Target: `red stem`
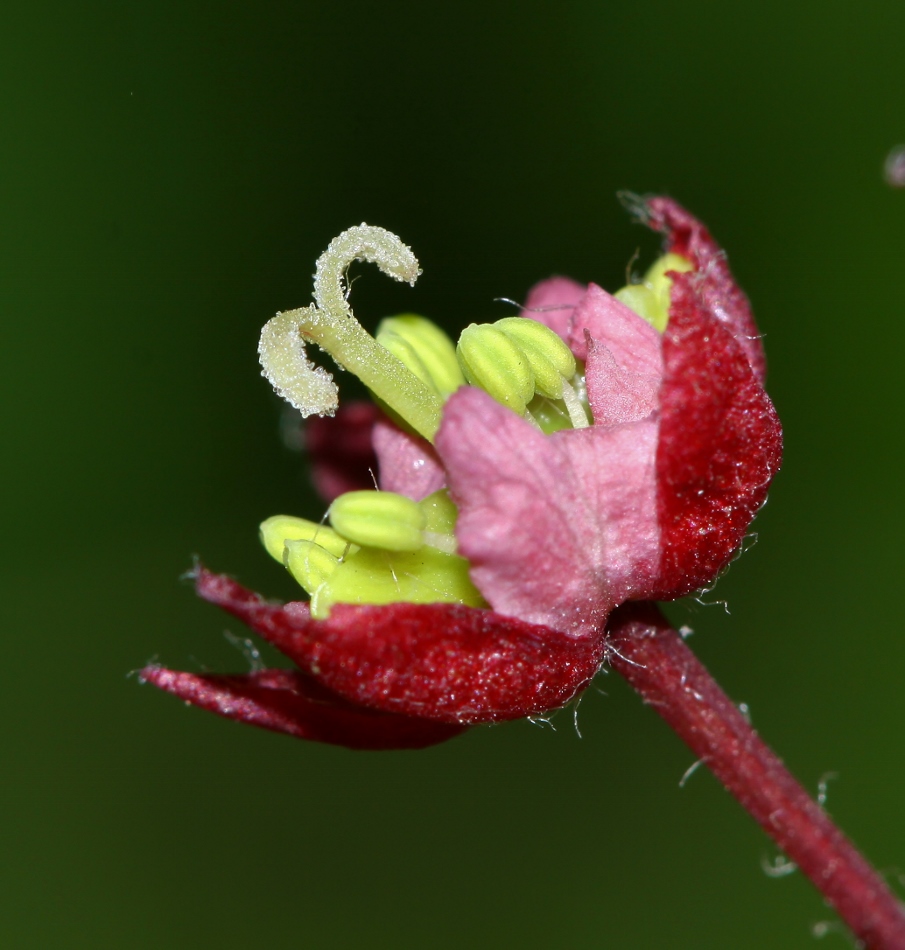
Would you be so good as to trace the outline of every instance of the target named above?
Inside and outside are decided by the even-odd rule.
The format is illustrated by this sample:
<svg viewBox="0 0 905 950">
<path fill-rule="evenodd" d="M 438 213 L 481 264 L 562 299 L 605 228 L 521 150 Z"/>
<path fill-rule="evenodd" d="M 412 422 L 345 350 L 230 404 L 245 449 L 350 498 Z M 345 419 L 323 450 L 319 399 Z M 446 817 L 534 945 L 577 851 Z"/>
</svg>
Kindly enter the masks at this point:
<svg viewBox="0 0 905 950">
<path fill-rule="evenodd" d="M 623 607 L 612 616 L 608 631 L 609 662 L 667 722 L 820 891 L 869 950 L 905 950 L 905 909 L 881 878 L 786 769 L 782 762 L 759 738 L 752 727 L 653 604 L 637 604 Z"/>
</svg>

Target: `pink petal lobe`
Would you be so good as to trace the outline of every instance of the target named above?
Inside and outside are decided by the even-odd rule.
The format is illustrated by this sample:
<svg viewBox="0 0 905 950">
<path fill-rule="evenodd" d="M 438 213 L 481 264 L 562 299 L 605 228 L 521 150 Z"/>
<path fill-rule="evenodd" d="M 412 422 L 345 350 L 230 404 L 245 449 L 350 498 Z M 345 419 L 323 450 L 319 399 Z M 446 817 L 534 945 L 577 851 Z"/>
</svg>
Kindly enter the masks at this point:
<svg viewBox="0 0 905 950">
<path fill-rule="evenodd" d="M 729 268 L 725 253 L 713 239 L 705 226 L 675 201 L 665 197 L 642 199 L 636 208 L 645 223 L 652 229 L 666 234 L 668 250 L 689 258 L 696 267 L 700 305 L 717 320 L 728 328 L 738 342 L 752 366 L 758 379 L 762 382 L 765 375 L 765 358 L 760 336 L 747 297 L 737 284 Z"/>
<path fill-rule="evenodd" d="M 382 490 L 394 492 L 419 501 L 443 487 L 445 483 L 445 474 L 434 449 L 425 439 L 404 431 L 386 418 L 381 418 L 376 424 L 373 431 L 373 443 L 379 466 L 379 483 Z"/>
<path fill-rule="evenodd" d="M 360 401 L 341 405 L 334 417 L 312 417 L 305 422 L 305 443 L 311 462 L 312 480 L 317 491 L 328 502 L 349 491 L 373 488 L 373 474 L 377 467 L 377 460 L 372 443 L 372 432 L 379 415 L 377 408 L 370 402 Z"/>
<path fill-rule="evenodd" d="M 534 320 L 547 326 L 559 335 L 562 339 L 567 340 L 574 308 L 584 296 L 586 287 L 568 278 L 555 276 L 533 286 L 529 292 L 523 309 L 520 315 Z"/>
<path fill-rule="evenodd" d="M 169 670 L 155 665 L 141 671 L 142 679 L 196 706 L 237 721 L 304 739 L 364 750 L 419 749 L 448 740 L 464 730 L 462 726 L 385 713 L 357 706 L 327 690 L 310 677 L 297 671 L 274 669 L 243 675 L 200 675 Z"/>
<path fill-rule="evenodd" d="M 575 310 L 567 341 L 577 359 L 587 360 L 589 338 L 607 346 L 617 363 L 624 371 L 659 378 L 662 373 L 661 336 L 650 324 L 620 301 L 592 282 Z"/>
<path fill-rule="evenodd" d="M 585 374 L 589 402 L 595 426 L 608 426 L 640 420 L 650 415 L 658 406 L 662 369 L 661 336 L 653 327 L 614 297 L 592 283 L 574 312 L 568 343 L 576 357 L 586 361 Z"/>
<path fill-rule="evenodd" d="M 659 406 L 660 375 L 641 374 L 623 369 L 617 362 L 612 352 L 604 343 L 589 338 L 587 349 L 587 359 L 585 373 L 588 401 L 595 426 L 611 426 L 641 420 L 651 415 Z"/>
<path fill-rule="evenodd" d="M 448 723 L 469 724 L 522 718 L 562 706 L 587 685 L 599 669 L 603 647 L 602 630 L 593 637 L 578 639 L 485 610 L 450 604 L 335 605 L 326 621 L 310 620 L 306 604 L 271 605 L 233 580 L 200 569 L 197 573 L 198 593 L 241 619 L 329 689 L 356 704 L 393 713 Z"/>
<path fill-rule="evenodd" d="M 665 371 L 661 395 L 660 442 L 657 453 L 658 504 L 663 548 L 660 580 L 650 599 L 670 599 L 711 583 L 739 548 L 781 462 L 782 438 L 778 417 L 743 346 L 724 321 L 714 315 L 693 273 L 678 275 L 673 286 L 670 316 L 663 343 Z"/>
<path fill-rule="evenodd" d="M 633 596 L 645 596 L 660 560 L 655 473 L 657 423 L 651 419 L 609 428 L 595 426 L 545 435 L 477 389 L 463 388 L 449 399 L 435 445 L 447 469 L 451 493 L 460 510 L 456 532 L 461 553 L 472 563 L 471 578 L 495 611 L 579 637 L 596 635 L 613 606 Z"/>
</svg>

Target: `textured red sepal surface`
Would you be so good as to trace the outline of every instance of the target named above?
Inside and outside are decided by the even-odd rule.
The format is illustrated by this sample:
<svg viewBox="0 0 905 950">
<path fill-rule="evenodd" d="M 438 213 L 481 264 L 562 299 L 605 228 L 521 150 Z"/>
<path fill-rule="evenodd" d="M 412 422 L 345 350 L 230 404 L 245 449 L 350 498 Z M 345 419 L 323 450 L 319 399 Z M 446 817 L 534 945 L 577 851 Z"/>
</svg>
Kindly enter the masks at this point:
<svg viewBox="0 0 905 950">
<path fill-rule="evenodd" d="M 763 382 L 765 374 L 765 359 L 759 331 L 755 322 L 748 299 L 731 274 L 725 253 L 713 239 L 704 225 L 675 201 L 666 197 L 654 197 L 640 202 L 635 208 L 649 227 L 666 234 L 668 250 L 688 258 L 695 266 L 697 292 L 701 307 L 715 319 L 728 327 L 741 346 L 753 368 L 758 379 Z"/>
<path fill-rule="evenodd" d="M 373 488 L 378 464 L 372 441 L 373 428 L 380 414 L 375 404 L 365 401 L 358 401 L 341 406 L 334 417 L 312 417 L 305 422 L 305 447 L 311 462 L 311 477 L 316 489 L 323 499 L 329 502 L 346 492 Z"/>
<path fill-rule="evenodd" d="M 776 412 L 734 336 L 703 309 L 696 293 L 693 274 L 679 276 L 674 283 L 670 319 L 663 341 L 664 377 L 661 392 L 660 438 L 657 453 L 658 507 L 662 551 L 659 577 L 660 589 L 651 595 L 651 599 L 671 599 L 712 583 L 740 546 L 754 516 L 765 500 L 770 483 L 781 462 L 781 429 Z"/>
<path fill-rule="evenodd" d="M 443 742 L 461 733 L 467 727 L 381 712 L 355 705 L 332 693 L 311 677 L 294 670 L 271 669 L 244 675 L 201 675 L 175 671 L 154 665 L 141 670 L 140 678 L 196 706 L 234 720 L 300 738 L 362 750 L 418 749 Z"/>
<path fill-rule="evenodd" d="M 771 481 L 781 463 L 782 437 L 779 419 L 763 387 L 764 356 L 748 301 L 733 279 L 723 253 L 700 222 L 669 198 L 652 198 L 640 204 L 640 214 L 652 228 L 666 232 L 668 249 L 691 259 L 697 269 L 674 277 L 669 320 L 663 339 L 664 373 L 661 388 L 660 436 L 657 453 L 658 509 L 662 550 L 658 589 L 650 594 L 651 599 L 671 599 L 712 583 L 741 545 L 753 517 L 764 502 Z"/>
<path fill-rule="evenodd" d="M 599 669 L 603 651 L 603 637 L 576 638 L 485 610 L 449 604 L 336 605 L 327 620 L 310 620 L 306 604 L 269 605 L 234 580 L 199 568 L 196 574 L 197 593 L 242 620 L 328 688 L 358 704 L 376 709 L 450 723 L 481 723 L 521 718 L 561 707 L 586 686 Z"/>
</svg>

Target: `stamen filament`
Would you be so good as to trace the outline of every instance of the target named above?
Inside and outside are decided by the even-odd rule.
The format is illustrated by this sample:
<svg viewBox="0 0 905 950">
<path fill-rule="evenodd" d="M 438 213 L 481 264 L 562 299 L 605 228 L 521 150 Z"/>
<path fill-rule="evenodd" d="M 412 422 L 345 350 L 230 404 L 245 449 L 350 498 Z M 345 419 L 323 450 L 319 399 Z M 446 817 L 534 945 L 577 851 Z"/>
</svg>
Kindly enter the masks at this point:
<svg viewBox="0 0 905 950">
<path fill-rule="evenodd" d="M 589 423 L 585 409 L 576 391 L 568 381 L 563 381 L 562 399 L 568 412 L 573 428 L 577 429 L 588 427 Z"/>
</svg>

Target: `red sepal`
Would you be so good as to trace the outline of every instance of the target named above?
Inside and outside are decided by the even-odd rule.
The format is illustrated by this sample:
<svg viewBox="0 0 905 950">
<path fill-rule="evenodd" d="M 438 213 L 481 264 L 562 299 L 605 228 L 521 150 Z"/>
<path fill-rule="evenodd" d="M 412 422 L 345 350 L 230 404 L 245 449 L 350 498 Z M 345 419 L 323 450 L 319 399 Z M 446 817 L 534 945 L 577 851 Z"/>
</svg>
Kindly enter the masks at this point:
<svg viewBox="0 0 905 950">
<path fill-rule="evenodd" d="M 177 696 L 187 702 L 230 719 L 304 739 L 363 750 L 418 749 L 443 742 L 461 733 L 467 727 L 377 711 L 355 705 L 331 692 L 309 676 L 294 670 L 271 669 L 245 675 L 201 675 L 175 671 L 154 665 L 141 670 L 141 679 Z"/>
<path fill-rule="evenodd" d="M 725 253 L 713 239 L 705 226 L 675 201 L 665 196 L 643 200 L 637 208 L 645 223 L 652 229 L 666 234 L 668 250 L 688 258 L 695 266 L 697 295 L 701 306 L 715 319 L 727 327 L 742 347 L 759 381 L 763 382 L 765 374 L 765 358 L 759 331 L 755 322 L 748 299 L 736 282 L 729 268 Z"/>
<path fill-rule="evenodd" d="M 562 706 L 587 686 L 600 667 L 603 651 L 603 637 L 577 638 L 481 609 L 452 604 L 335 605 L 327 620 L 311 620 L 307 604 L 272 605 L 231 579 L 199 568 L 196 575 L 197 593 L 242 620 L 328 688 L 361 706 L 448 723 L 475 723 L 508 720 L 539 714 Z"/>
<path fill-rule="evenodd" d="M 671 235 L 670 248 L 693 258 L 706 269 L 673 276 L 669 322 L 663 338 L 664 375 L 661 388 L 660 433 L 657 455 L 658 507 L 662 548 L 660 586 L 650 599 L 672 599 L 711 583 L 739 548 L 781 462 L 782 436 L 778 416 L 761 383 L 762 362 L 752 359 L 751 344 L 757 343 L 755 356 L 761 352 L 757 339 L 740 335 L 747 323 L 755 333 L 746 300 L 732 279 L 721 253 L 700 223 L 669 199 L 654 199 L 648 203 L 653 213 L 658 208 L 661 222 L 680 229 Z"/>
</svg>

